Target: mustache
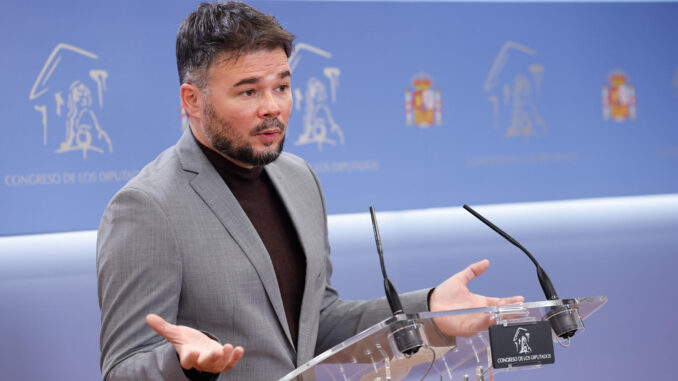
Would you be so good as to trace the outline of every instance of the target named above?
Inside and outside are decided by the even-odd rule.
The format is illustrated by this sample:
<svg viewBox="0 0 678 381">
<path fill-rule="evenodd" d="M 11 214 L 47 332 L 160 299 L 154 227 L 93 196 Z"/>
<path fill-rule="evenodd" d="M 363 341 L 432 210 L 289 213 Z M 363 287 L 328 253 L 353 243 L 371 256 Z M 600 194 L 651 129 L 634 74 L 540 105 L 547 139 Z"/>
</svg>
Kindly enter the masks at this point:
<svg viewBox="0 0 678 381">
<path fill-rule="evenodd" d="M 251 135 L 255 135 L 265 130 L 272 128 L 277 128 L 284 132 L 286 125 L 278 119 L 276 118 L 274 119 L 268 119 L 263 122 L 259 125 L 254 128 L 250 133 Z"/>
</svg>

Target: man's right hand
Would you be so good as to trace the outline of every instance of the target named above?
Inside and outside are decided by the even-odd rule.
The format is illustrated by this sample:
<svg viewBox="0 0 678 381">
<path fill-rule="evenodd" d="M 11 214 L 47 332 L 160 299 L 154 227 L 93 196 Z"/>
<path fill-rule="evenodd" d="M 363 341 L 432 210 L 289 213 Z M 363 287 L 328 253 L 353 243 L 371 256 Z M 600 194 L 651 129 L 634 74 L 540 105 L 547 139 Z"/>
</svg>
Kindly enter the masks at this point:
<svg viewBox="0 0 678 381">
<path fill-rule="evenodd" d="M 157 332 L 171 342 L 179 356 L 181 365 L 185 370 L 195 369 L 202 372 L 219 373 L 229 370 L 240 360 L 244 353 L 244 349 L 239 346 L 234 348 L 231 344 L 222 345 L 201 332 L 192 328 L 184 326 L 178 326 L 167 322 L 159 316 L 154 314 L 149 314 L 146 318 L 147 324 Z"/>
</svg>

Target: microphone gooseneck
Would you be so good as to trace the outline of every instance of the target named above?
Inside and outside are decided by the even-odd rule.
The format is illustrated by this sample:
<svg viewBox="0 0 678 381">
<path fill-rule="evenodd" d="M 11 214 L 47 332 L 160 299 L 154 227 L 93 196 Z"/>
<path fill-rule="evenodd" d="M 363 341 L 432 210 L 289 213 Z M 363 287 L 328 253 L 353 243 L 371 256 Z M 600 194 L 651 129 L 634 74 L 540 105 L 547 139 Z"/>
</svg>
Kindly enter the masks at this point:
<svg viewBox="0 0 678 381">
<path fill-rule="evenodd" d="M 423 346 L 423 341 L 415 324 L 410 320 L 398 320 L 393 324 L 391 329 L 396 342 L 396 346 L 401 353 L 408 357 L 416 353 Z M 384 281 L 384 286 L 386 297 L 393 315 L 394 316 L 404 313 L 403 307 L 398 294 L 390 280 L 388 278 L 384 262 L 383 250 L 374 208 L 370 206 L 370 211 L 374 233 L 375 241 L 380 261 L 381 268 Z"/>
<path fill-rule="evenodd" d="M 394 316 L 404 312 L 402 306 L 399 296 L 393 285 L 389 279 L 386 272 L 383 254 L 383 250 L 374 208 L 370 205 L 370 211 L 374 233 L 375 240 L 380 261 L 380 264 L 384 281 L 385 294 L 392 312 Z"/>
<path fill-rule="evenodd" d="M 513 238 L 491 222 L 464 203 L 463 208 L 511 243 L 523 251 L 536 266 L 537 274 L 541 287 L 547 300 L 558 300 L 559 298 L 551 281 L 543 268 L 539 264 L 532 254 Z M 576 319 L 572 315 L 568 307 L 564 306 L 553 307 L 547 316 L 556 335 L 557 336 L 564 339 L 572 337 L 576 333 L 578 326 Z"/>
</svg>

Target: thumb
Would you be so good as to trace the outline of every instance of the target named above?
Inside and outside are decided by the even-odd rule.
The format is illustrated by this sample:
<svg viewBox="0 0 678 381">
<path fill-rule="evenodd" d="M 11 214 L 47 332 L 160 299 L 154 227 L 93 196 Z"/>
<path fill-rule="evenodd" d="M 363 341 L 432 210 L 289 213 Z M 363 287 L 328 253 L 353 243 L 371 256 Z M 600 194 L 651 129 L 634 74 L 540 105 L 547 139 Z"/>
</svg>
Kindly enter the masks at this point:
<svg viewBox="0 0 678 381">
<path fill-rule="evenodd" d="M 161 317 L 155 314 L 148 314 L 146 317 L 147 324 L 159 334 L 166 338 L 168 341 L 173 342 L 172 338 L 175 336 L 176 331 L 177 327 L 174 325 L 166 321 Z"/>
<path fill-rule="evenodd" d="M 462 277 L 464 284 L 468 284 L 471 280 L 477 277 L 483 273 L 488 269 L 489 265 L 489 261 L 485 259 L 470 265 L 460 273 Z"/>
</svg>

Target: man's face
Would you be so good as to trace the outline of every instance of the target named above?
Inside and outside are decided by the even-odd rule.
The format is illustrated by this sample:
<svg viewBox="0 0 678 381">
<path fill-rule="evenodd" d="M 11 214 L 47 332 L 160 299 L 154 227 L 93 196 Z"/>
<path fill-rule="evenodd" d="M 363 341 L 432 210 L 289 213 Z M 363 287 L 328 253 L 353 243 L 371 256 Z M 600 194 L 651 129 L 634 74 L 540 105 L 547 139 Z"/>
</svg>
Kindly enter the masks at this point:
<svg viewBox="0 0 678 381">
<path fill-rule="evenodd" d="M 202 133 L 213 148 L 238 164 L 246 167 L 264 165 L 274 161 L 282 151 L 285 133 L 292 105 L 292 98 L 290 90 L 290 68 L 283 48 L 272 50 L 262 50 L 244 54 L 236 59 L 219 59 L 209 69 L 204 111 L 201 119 L 202 125 Z"/>
</svg>

